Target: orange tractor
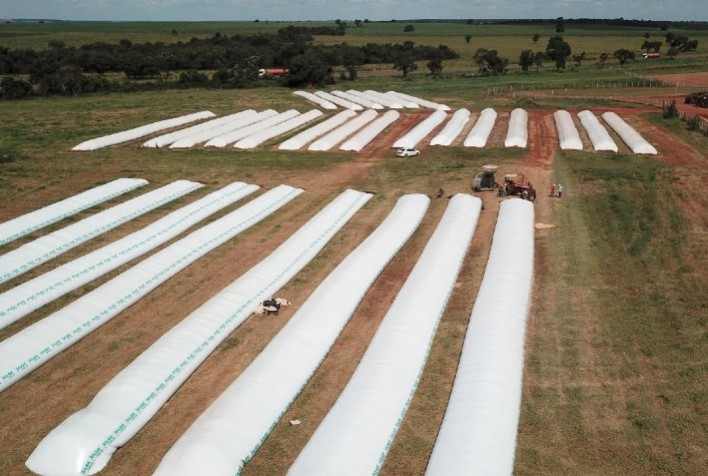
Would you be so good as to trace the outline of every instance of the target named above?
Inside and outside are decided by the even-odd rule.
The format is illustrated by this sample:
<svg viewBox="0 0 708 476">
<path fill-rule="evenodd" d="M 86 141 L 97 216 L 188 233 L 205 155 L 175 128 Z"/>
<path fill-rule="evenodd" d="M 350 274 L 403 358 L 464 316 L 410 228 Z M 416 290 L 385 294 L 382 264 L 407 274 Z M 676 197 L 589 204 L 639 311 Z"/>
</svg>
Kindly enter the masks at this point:
<svg viewBox="0 0 708 476">
<path fill-rule="evenodd" d="M 504 178 L 504 182 L 499 189 L 499 195 L 503 196 L 508 195 L 518 195 L 523 199 L 534 201 L 536 198 L 536 190 L 528 180 L 525 180 L 525 176 L 522 174 L 520 180 L 516 180 L 520 177 L 516 174 L 506 174 Z"/>
</svg>

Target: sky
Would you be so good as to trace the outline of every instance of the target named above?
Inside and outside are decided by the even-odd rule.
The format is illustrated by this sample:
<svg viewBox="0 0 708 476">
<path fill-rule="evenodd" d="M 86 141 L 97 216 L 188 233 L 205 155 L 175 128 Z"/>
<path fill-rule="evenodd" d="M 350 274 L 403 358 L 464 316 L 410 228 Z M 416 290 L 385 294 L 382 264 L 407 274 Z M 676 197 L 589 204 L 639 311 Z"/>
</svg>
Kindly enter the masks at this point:
<svg viewBox="0 0 708 476">
<path fill-rule="evenodd" d="M 603 0 L 372 0 L 0 0 L 0 19 L 17 18 L 123 21 L 226 21 L 279 20 L 302 21 L 309 20 L 360 19 L 379 20 L 433 18 L 473 19 L 494 18 L 615 18 L 653 20 L 689 20 L 708 21 L 708 0 L 637 0 L 631 1 Z"/>
</svg>

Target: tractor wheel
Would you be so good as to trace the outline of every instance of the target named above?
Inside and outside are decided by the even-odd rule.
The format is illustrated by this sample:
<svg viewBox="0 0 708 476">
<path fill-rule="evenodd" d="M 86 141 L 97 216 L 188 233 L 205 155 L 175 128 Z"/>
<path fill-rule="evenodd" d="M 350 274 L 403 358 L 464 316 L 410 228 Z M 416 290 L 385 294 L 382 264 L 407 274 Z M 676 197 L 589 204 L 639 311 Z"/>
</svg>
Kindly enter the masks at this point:
<svg viewBox="0 0 708 476">
<path fill-rule="evenodd" d="M 528 190 L 523 190 L 521 193 L 521 198 L 525 200 L 527 200 L 529 196 L 529 194 Z"/>
</svg>

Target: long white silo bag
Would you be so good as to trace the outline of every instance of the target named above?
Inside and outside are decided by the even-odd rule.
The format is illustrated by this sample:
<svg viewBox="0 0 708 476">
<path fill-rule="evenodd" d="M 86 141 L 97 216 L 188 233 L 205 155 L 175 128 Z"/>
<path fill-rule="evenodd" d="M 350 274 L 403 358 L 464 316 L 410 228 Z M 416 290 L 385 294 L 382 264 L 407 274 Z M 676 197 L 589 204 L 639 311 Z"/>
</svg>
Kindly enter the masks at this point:
<svg viewBox="0 0 708 476">
<path fill-rule="evenodd" d="M 431 140 L 430 145 L 438 145 L 449 146 L 460 134 L 469 120 L 470 116 L 470 111 L 464 108 L 462 108 L 455 112 L 450 120 L 439 134 Z"/>
<path fill-rule="evenodd" d="M 339 148 L 340 150 L 351 151 L 360 151 L 384 130 L 400 117 L 400 113 L 394 110 L 390 110 L 385 113 L 362 129 L 342 144 Z"/>
<path fill-rule="evenodd" d="M 87 209 L 148 184 L 145 179 L 119 178 L 103 185 L 97 186 L 85 191 L 10 220 L 0 223 L 0 246 Z"/>
<path fill-rule="evenodd" d="M 586 131 L 596 151 L 609 151 L 618 152 L 618 148 L 614 141 L 605 128 L 591 111 L 587 110 L 582 110 L 577 115 L 580 120 L 582 125 Z"/>
<path fill-rule="evenodd" d="M 526 321 L 529 309 L 532 286 L 534 255 L 534 205 L 523 199 L 511 199 L 502 202 L 485 273 L 472 311 L 454 384 L 446 412 L 426 473 L 430 476 L 509 475 L 513 473 L 514 454 L 521 399 Z"/>
<path fill-rule="evenodd" d="M 26 328 L 0 343 L 0 393 L 4 390 L 111 319 L 154 289 L 202 256 L 266 217 L 301 193 L 302 190 L 286 186 L 279 186 L 255 199 L 242 207 L 203 227 L 163 249 L 56 312 Z"/>
<path fill-rule="evenodd" d="M 308 150 L 315 151 L 324 151 L 329 150 L 342 141 L 376 118 L 379 114 L 374 110 L 368 109 L 327 134 L 319 138 L 308 146 Z"/>
<path fill-rule="evenodd" d="M 215 114 L 209 111 L 200 112 L 161 121 L 156 122 L 125 131 L 120 132 L 86 141 L 72 148 L 73 151 L 89 151 L 134 140 L 160 131 L 180 126 L 199 120 L 215 117 Z"/>
<path fill-rule="evenodd" d="M 426 212 L 429 202 L 428 197 L 420 194 L 402 196 L 385 221 L 341 262 L 317 288 L 264 350 L 189 428 L 164 457 L 155 475 L 186 476 L 197 474 L 207 474 L 213 476 L 238 474 L 244 462 L 249 460 L 325 357 L 375 279 L 415 230 Z"/>
<path fill-rule="evenodd" d="M 464 147 L 476 147 L 481 148 L 485 146 L 487 142 L 496 121 L 497 114 L 492 108 L 486 108 L 481 111 L 480 115 L 464 142 Z"/>
<path fill-rule="evenodd" d="M 559 145 L 562 150 L 583 150 L 583 145 L 576 127 L 569 112 L 564 110 L 557 110 L 554 114 L 554 118 L 557 131 L 558 131 Z"/>
<path fill-rule="evenodd" d="M 172 183 L 119 204 L 46 235 L 0 256 L 0 283 L 5 282 L 42 264 L 114 228 L 176 199 L 201 187 L 202 184 L 185 180 L 179 180 Z"/>
<path fill-rule="evenodd" d="M 191 134 L 187 137 L 174 142 L 168 147 L 171 149 L 176 149 L 191 148 L 196 146 L 201 143 L 208 141 L 216 137 L 263 120 L 269 117 L 277 115 L 276 110 L 268 109 L 263 111 L 257 112 L 247 111 L 242 115 L 236 118 L 232 118 L 225 123 L 214 128 L 198 132 Z"/>
<path fill-rule="evenodd" d="M 106 385 L 86 408 L 72 415 L 43 439 L 27 461 L 28 468 L 41 475 L 82 473 L 93 474 L 101 470 L 109 461 L 113 453 L 137 433 L 210 353 L 244 320 L 250 315 L 259 302 L 271 296 L 310 262 L 329 241 L 368 200 L 372 195 L 348 189 L 317 214 L 272 253 L 166 333 Z"/>
<path fill-rule="evenodd" d="M 306 144 L 340 126 L 352 117 L 356 116 L 356 112 L 352 110 L 346 109 L 333 116 L 328 119 L 317 124 L 297 134 L 279 145 L 279 149 L 284 150 L 299 150 Z"/>
<path fill-rule="evenodd" d="M 260 187 L 240 182 L 235 182 L 179 209 L 161 218 L 140 230 L 23 283 L 16 286 L 0 295 L 0 329 L 5 327 L 44 305 L 84 285 L 118 267 L 152 250 L 183 232 L 198 222 L 255 191 Z"/>
<path fill-rule="evenodd" d="M 243 127 L 234 130 L 218 136 L 205 143 L 205 147 L 215 147 L 222 148 L 258 132 L 266 129 L 300 115 L 299 111 L 290 108 L 290 110 L 280 113 Z"/>
<path fill-rule="evenodd" d="M 232 121 L 254 116 L 257 112 L 252 109 L 242 111 L 207 121 L 190 127 L 159 136 L 149 140 L 142 144 L 142 147 L 153 148 L 159 148 L 167 146 L 175 142 L 189 137 L 198 133 L 219 127 Z"/>
<path fill-rule="evenodd" d="M 656 149 L 642 136 L 631 126 L 624 121 L 621 117 L 612 111 L 602 113 L 602 117 L 627 145 L 631 149 L 633 153 L 640 154 L 649 154 L 654 155 L 658 153 Z"/>
<path fill-rule="evenodd" d="M 528 113 L 524 110 L 520 108 L 517 108 L 511 111 L 507 134 L 506 138 L 504 143 L 505 147 L 517 147 L 524 148 L 527 146 L 528 136 Z"/>
<path fill-rule="evenodd" d="M 294 91 L 293 95 L 299 96 L 327 110 L 337 110 L 337 105 L 328 100 L 321 97 L 312 93 L 305 91 Z"/>
<path fill-rule="evenodd" d="M 402 137 L 395 141 L 392 147 L 397 148 L 413 148 L 429 134 L 440 124 L 446 119 L 447 113 L 443 110 L 437 109 Z"/>
<path fill-rule="evenodd" d="M 323 91 L 315 91 L 314 94 L 337 105 L 341 106 L 354 111 L 360 111 L 364 109 L 362 105 L 349 101 L 341 97 L 333 95 L 327 92 Z"/>
<path fill-rule="evenodd" d="M 481 210 L 481 199 L 472 196 L 459 194 L 452 198 L 444 215 L 411 273 L 385 316 L 353 375 L 335 403 L 288 472 L 290 476 L 309 475 L 376 475 L 383 464 L 388 450 L 403 419 L 426 362 L 430 346 L 465 257 Z"/>
<path fill-rule="evenodd" d="M 291 131 L 301 126 L 318 118 L 324 114 L 321 111 L 314 109 L 299 115 L 275 125 L 257 132 L 236 142 L 234 145 L 235 148 L 244 149 L 252 149 L 257 147 L 269 140 Z"/>
</svg>

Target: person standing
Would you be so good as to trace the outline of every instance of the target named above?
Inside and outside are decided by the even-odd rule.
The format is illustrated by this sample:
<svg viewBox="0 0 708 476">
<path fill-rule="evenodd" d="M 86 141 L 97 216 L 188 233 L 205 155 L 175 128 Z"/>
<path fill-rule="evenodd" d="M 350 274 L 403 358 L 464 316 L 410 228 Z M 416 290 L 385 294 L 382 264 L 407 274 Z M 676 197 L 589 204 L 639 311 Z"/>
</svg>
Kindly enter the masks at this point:
<svg viewBox="0 0 708 476">
<path fill-rule="evenodd" d="M 563 189 L 562 185 L 560 183 L 558 186 L 558 198 L 560 198 L 562 197 Z"/>
<path fill-rule="evenodd" d="M 553 197 L 555 196 L 556 184 L 552 184 L 551 187 L 551 189 L 550 196 Z"/>
</svg>

